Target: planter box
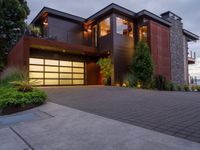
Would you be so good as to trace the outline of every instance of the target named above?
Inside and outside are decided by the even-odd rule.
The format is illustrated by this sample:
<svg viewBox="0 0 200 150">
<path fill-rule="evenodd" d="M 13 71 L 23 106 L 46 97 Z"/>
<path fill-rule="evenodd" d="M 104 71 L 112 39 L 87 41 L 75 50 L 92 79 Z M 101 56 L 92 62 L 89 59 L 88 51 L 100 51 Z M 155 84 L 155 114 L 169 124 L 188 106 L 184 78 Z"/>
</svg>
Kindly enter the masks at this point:
<svg viewBox="0 0 200 150">
<path fill-rule="evenodd" d="M 11 107 L 8 107 L 4 109 L 0 112 L 0 115 L 6 115 L 19 112 L 27 110 L 41 105 L 37 104 L 28 104 L 22 107 L 22 106 L 13 107 L 15 106 Z"/>
</svg>

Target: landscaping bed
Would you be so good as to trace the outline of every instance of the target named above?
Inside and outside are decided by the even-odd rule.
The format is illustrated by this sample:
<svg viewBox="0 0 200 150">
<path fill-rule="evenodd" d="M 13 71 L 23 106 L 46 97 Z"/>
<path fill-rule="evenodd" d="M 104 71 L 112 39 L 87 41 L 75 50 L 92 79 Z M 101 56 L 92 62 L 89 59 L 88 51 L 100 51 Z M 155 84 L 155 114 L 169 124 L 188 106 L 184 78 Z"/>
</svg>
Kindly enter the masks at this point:
<svg viewBox="0 0 200 150">
<path fill-rule="evenodd" d="M 14 87 L 2 87 L 1 85 L 0 90 L 0 110 L 1 114 L 6 115 L 4 114 L 9 114 L 14 113 L 32 108 L 38 106 L 46 102 L 47 97 L 45 93 L 36 89 L 32 89 L 34 90 L 28 92 L 24 92 L 18 91 L 18 89 Z"/>
</svg>

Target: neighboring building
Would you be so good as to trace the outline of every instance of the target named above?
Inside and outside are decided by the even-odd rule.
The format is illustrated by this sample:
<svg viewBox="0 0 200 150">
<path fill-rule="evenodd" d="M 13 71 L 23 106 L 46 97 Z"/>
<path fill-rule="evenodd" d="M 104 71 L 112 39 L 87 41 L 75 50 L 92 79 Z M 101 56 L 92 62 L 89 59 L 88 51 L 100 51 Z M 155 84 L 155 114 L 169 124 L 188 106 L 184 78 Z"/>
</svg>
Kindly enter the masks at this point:
<svg viewBox="0 0 200 150">
<path fill-rule="evenodd" d="M 102 84 L 101 74 L 99 68 L 96 64 L 97 60 L 102 57 L 111 57 L 112 61 L 112 85 L 118 84 L 122 84 L 128 71 L 135 48 L 136 43 L 142 39 L 146 41 L 150 48 L 155 70 L 155 74 L 165 76 L 168 81 L 181 84 L 188 83 L 188 62 L 193 64 L 196 60 L 188 60 L 188 51 L 187 42 L 199 40 L 200 37 L 184 29 L 180 17 L 171 12 L 162 13 L 160 17 L 146 10 L 136 13 L 115 4 L 111 4 L 93 15 L 86 19 L 52 9 L 44 7 L 30 24 L 40 27 L 42 32 L 42 37 L 38 38 L 39 37 L 24 36 L 16 45 L 10 53 L 8 59 L 8 66 L 17 66 L 23 69 L 29 70 L 30 79 L 37 79 L 40 85 L 91 85 Z"/>
<path fill-rule="evenodd" d="M 195 60 L 195 64 L 189 65 L 189 83 L 191 84 L 195 84 L 200 85 L 200 58 L 198 58 Z"/>
</svg>

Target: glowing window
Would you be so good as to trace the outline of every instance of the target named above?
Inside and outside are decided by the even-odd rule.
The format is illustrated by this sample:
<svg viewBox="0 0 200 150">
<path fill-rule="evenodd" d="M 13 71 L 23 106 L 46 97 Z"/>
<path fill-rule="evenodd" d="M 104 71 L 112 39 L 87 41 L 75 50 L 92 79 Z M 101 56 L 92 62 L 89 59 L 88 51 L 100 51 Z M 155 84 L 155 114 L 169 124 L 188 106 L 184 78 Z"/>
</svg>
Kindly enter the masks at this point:
<svg viewBox="0 0 200 150">
<path fill-rule="evenodd" d="M 84 63 L 80 62 L 73 62 L 73 67 L 84 67 Z"/>
<path fill-rule="evenodd" d="M 73 84 L 82 85 L 84 84 L 84 80 L 73 80 Z"/>
<path fill-rule="evenodd" d="M 43 78 L 43 73 L 34 72 L 30 72 L 29 75 L 30 78 Z"/>
<path fill-rule="evenodd" d="M 72 62 L 70 61 L 60 61 L 60 66 L 72 66 Z"/>
<path fill-rule="evenodd" d="M 118 34 L 126 35 L 130 37 L 133 37 L 133 23 L 128 21 L 128 20 L 117 17 L 116 20 L 116 25 L 117 25 L 116 29 Z"/>
<path fill-rule="evenodd" d="M 45 78 L 58 78 L 58 76 L 59 78 L 58 73 L 45 73 Z"/>
<path fill-rule="evenodd" d="M 46 59 L 45 61 L 45 65 L 49 65 L 58 66 L 58 60 L 50 60 Z"/>
<path fill-rule="evenodd" d="M 101 38 L 102 36 L 106 36 L 106 35 L 110 34 L 111 31 L 110 26 L 110 18 L 108 18 L 104 19 L 104 20 L 100 22 L 100 34 Z"/>
<path fill-rule="evenodd" d="M 58 67 L 55 67 L 45 66 L 45 71 L 52 72 L 58 72 Z"/>
<path fill-rule="evenodd" d="M 29 60 L 29 64 L 42 65 L 44 64 L 44 59 L 30 58 Z"/>
<path fill-rule="evenodd" d="M 147 29 L 148 31 L 147 26 L 142 26 L 140 27 L 139 28 L 139 40 L 142 40 L 147 41 L 147 35 L 148 37 L 147 32 L 148 32 Z"/>
<path fill-rule="evenodd" d="M 81 78 L 79 79 L 84 78 L 84 74 L 73 74 L 73 78 Z"/>
<path fill-rule="evenodd" d="M 73 72 L 80 73 L 84 73 L 84 68 L 73 68 Z"/>
<path fill-rule="evenodd" d="M 44 69 L 44 67 L 43 66 L 29 65 L 29 71 L 43 71 Z"/>
<path fill-rule="evenodd" d="M 61 73 L 60 76 L 60 78 L 72 78 L 72 74 L 65 74 Z"/>
</svg>

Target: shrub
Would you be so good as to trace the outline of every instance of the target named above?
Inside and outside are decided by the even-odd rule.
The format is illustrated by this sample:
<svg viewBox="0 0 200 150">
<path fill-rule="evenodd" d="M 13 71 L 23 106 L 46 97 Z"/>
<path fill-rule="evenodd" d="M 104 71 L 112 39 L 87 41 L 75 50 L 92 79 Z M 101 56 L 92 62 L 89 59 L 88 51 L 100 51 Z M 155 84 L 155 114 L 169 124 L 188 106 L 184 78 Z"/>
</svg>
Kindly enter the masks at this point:
<svg viewBox="0 0 200 150">
<path fill-rule="evenodd" d="M 133 76 L 129 73 L 128 73 L 125 78 L 123 82 L 124 83 L 126 84 L 126 87 L 134 87 L 135 80 L 134 80 Z"/>
<path fill-rule="evenodd" d="M 97 63 L 100 67 L 102 75 L 103 75 L 105 85 L 111 85 L 111 58 L 100 58 Z"/>
<path fill-rule="evenodd" d="M 169 81 L 166 85 L 165 90 L 171 91 L 175 91 L 176 90 L 174 84 L 170 82 Z"/>
<path fill-rule="evenodd" d="M 135 81 L 135 85 L 136 84 L 139 82 L 141 84 L 142 88 L 146 88 L 152 80 L 153 74 L 153 64 L 150 52 L 150 50 L 146 42 L 142 41 L 139 41 L 136 46 L 136 50 L 131 62 L 130 71 Z"/>
<path fill-rule="evenodd" d="M 0 80 L 0 85 L 7 86 L 9 86 L 9 83 L 14 81 L 18 81 L 22 80 L 22 73 L 20 73 L 20 71 L 16 68 L 7 68 L 1 73 Z"/>
<path fill-rule="evenodd" d="M 189 87 L 186 83 L 183 87 L 184 89 L 184 91 L 189 91 Z"/>
<path fill-rule="evenodd" d="M 182 91 L 182 86 L 180 85 L 176 85 L 177 92 L 178 91 Z"/>
<path fill-rule="evenodd" d="M 14 87 L 0 87 L 0 94 L 1 92 L 0 99 L 0 110 L 2 110 L 8 107 L 23 107 L 25 105 L 30 104 L 34 104 L 38 105 L 42 104 L 46 101 L 47 97 L 45 93 L 36 89 L 34 89 L 30 92 L 21 92 L 17 91 Z"/>
<path fill-rule="evenodd" d="M 192 87 L 191 85 L 191 90 L 194 91 L 198 88 L 197 87 L 193 85 Z"/>
<path fill-rule="evenodd" d="M 196 88 L 199 93 L 200 91 L 200 86 L 196 86 L 198 87 Z"/>
<path fill-rule="evenodd" d="M 159 90 L 166 90 L 167 82 L 166 83 L 166 78 L 164 76 L 160 75 L 156 76 L 155 77 L 155 88 L 157 88 Z"/>
</svg>

